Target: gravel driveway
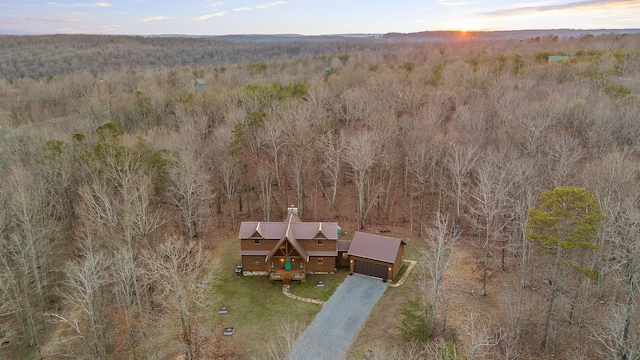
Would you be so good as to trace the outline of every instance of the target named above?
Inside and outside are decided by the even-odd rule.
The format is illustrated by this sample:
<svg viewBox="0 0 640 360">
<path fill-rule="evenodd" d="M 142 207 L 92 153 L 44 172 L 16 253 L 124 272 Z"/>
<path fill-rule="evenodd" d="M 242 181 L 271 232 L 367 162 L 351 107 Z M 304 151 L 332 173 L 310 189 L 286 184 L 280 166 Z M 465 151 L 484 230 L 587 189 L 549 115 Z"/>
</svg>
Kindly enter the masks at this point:
<svg viewBox="0 0 640 360">
<path fill-rule="evenodd" d="M 359 330 L 373 307 L 387 288 L 387 284 L 380 279 L 357 274 L 348 276 L 326 303 L 306 330 L 300 335 L 286 359 L 291 360 L 335 360 L 344 359 L 347 351 L 355 335 Z"/>
</svg>

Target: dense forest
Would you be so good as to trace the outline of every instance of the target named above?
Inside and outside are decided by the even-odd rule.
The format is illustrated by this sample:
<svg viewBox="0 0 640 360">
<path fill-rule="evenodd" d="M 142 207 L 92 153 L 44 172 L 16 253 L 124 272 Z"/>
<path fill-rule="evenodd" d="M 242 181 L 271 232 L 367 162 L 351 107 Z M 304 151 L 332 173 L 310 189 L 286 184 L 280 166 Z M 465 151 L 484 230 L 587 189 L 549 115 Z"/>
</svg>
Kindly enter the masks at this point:
<svg viewBox="0 0 640 360">
<path fill-rule="evenodd" d="M 585 35 L 580 37 L 536 36 L 525 39 L 496 39 L 460 34 L 448 41 L 424 41 L 412 38 L 241 42 L 194 38 L 65 35 L 0 37 L 0 358 L 168 359 L 182 353 L 189 359 L 230 358 L 218 338 L 197 325 L 204 321 L 198 310 L 207 305 L 207 292 L 192 291 L 197 280 L 216 277 L 217 267 L 209 266 L 216 239 L 234 237 L 241 220 L 281 220 L 288 205 L 295 203 L 303 220 L 337 221 L 348 230 L 389 228 L 415 240 L 417 271 L 411 285 L 417 297 L 404 310 L 407 328 L 390 342 L 388 358 L 530 359 L 548 357 L 579 359 L 638 359 L 640 355 L 638 280 L 640 269 L 640 34 Z M 462 315 L 450 306 L 456 283 L 471 282 L 474 308 Z M 473 255 L 473 279 L 462 279 L 454 258 L 463 250 Z M 549 62 L 550 55 L 568 56 L 563 61 Z"/>
</svg>

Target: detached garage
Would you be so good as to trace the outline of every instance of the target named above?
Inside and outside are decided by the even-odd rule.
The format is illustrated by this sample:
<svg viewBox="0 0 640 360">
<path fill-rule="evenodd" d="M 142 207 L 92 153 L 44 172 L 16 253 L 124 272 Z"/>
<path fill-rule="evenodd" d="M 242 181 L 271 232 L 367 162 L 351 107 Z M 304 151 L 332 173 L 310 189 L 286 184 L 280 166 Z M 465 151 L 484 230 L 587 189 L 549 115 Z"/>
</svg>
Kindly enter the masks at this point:
<svg viewBox="0 0 640 360">
<path fill-rule="evenodd" d="M 350 258 L 350 272 L 362 274 L 381 278 L 384 280 L 392 280 L 397 274 L 401 268 L 404 251 L 405 242 L 399 239 L 380 235 L 369 234 L 362 232 L 356 232 L 349 248 L 348 254 Z"/>
</svg>

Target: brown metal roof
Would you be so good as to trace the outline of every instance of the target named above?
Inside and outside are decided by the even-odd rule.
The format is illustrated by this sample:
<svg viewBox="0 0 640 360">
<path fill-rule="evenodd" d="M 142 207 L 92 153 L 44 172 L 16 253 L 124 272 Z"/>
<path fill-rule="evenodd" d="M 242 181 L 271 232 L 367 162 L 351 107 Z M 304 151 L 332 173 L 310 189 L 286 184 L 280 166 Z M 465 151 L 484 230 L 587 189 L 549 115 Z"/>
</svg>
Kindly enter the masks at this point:
<svg viewBox="0 0 640 360">
<path fill-rule="evenodd" d="M 337 230 L 338 226 L 337 223 L 300 222 L 299 222 L 297 223 L 291 223 L 291 228 L 297 239 L 312 239 L 318 237 L 323 237 L 332 240 L 337 240 L 338 236 L 338 232 Z"/>
<path fill-rule="evenodd" d="M 333 251 L 309 251 L 307 252 L 309 256 L 322 257 L 338 256 L 337 250 Z"/>
<path fill-rule="evenodd" d="M 349 240 L 338 240 L 337 243 L 337 251 L 348 251 L 350 247 L 351 243 L 351 241 Z"/>
<path fill-rule="evenodd" d="M 310 255 L 298 241 L 313 239 L 317 237 L 323 237 L 330 240 L 338 240 L 338 224 L 334 222 L 301 222 L 295 211 L 290 211 L 285 222 L 242 222 L 239 231 L 239 239 L 248 239 L 254 236 L 265 239 L 279 239 L 278 243 L 269 251 L 264 251 L 259 255 L 265 255 L 267 261 L 271 258 L 284 242 L 288 241 L 301 257 L 308 261 Z M 333 251 L 317 251 L 315 256 L 337 256 L 337 250 Z M 245 250 L 241 255 L 252 255 Z"/>
<path fill-rule="evenodd" d="M 241 250 L 240 253 L 240 255 L 256 256 L 264 256 L 268 254 L 269 252 L 269 250 Z"/>
<path fill-rule="evenodd" d="M 239 238 L 242 239 L 247 239 L 251 237 L 256 231 L 257 226 L 258 222 L 242 222 L 240 226 L 239 233 Z"/>
<path fill-rule="evenodd" d="M 300 218 L 299 218 L 295 212 L 291 211 L 290 211 L 285 222 L 301 222 Z"/>
<path fill-rule="evenodd" d="M 390 263 L 394 263 L 400 247 L 404 242 L 400 239 L 379 235 L 360 232 L 356 232 L 349 248 L 348 255 L 356 256 Z"/>
<path fill-rule="evenodd" d="M 290 227 L 296 223 L 289 223 L 285 233 L 277 244 L 272 249 L 266 256 L 265 261 L 268 261 L 275 253 L 280 247 L 280 245 L 287 241 L 291 244 L 301 257 L 305 259 L 305 261 L 309 262 L 309 256 L 306 251 L 302 246 L 297 240 Z"/>
<path fill-rule="evenodd" d="M 261 237 L 265 239 L 280 239 L 286 231 L 289 223 L 283 222 L 242 222 L 240 226 L 239 235 L 239 239 L 246 239 L 250 238 L 257 233 Z"/>
<path fill-rule="evenodd" d="M 281 239 L 289 229 L 291 234 L 297 239 L 301 240 L 306 239 L 313 239 L 319 235 L 330 240 L 338 240 L 338 223 L 308 222 L 241 222 L 238 238 L 245 239 L 251 238 L 256 232 L 261 237 L 265 239 Z"/>
</svg>

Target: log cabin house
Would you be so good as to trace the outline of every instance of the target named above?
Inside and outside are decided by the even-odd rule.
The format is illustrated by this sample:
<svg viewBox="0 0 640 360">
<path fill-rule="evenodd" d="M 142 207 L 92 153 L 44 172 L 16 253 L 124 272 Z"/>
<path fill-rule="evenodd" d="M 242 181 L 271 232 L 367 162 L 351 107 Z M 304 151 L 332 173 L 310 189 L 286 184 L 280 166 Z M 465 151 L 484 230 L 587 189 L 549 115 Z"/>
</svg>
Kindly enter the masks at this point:
<svg viewBox="0 0 640 360">
<path fill-rule="evenodd" d="M 321 273 L 335 273 L 338 267 L 349 267 L 350 271 L 382 278 L 384 280 L 393 279 L 401 267 L 405 243 L 399 239 L 360 232 L 356 232 L 353 241 L 339 239 L 339 225 L 335 222 L 303 222 L 299 219 L 296 208 L 290 207 L 285 222 L 260 222 L 250 221 L 241 223 L 239 233 L 243 275 L 267 275 L 270 280 L 282 281 L 285 286 L 293 281 L 306 281 L 306 274 Z"/>
</svg>

